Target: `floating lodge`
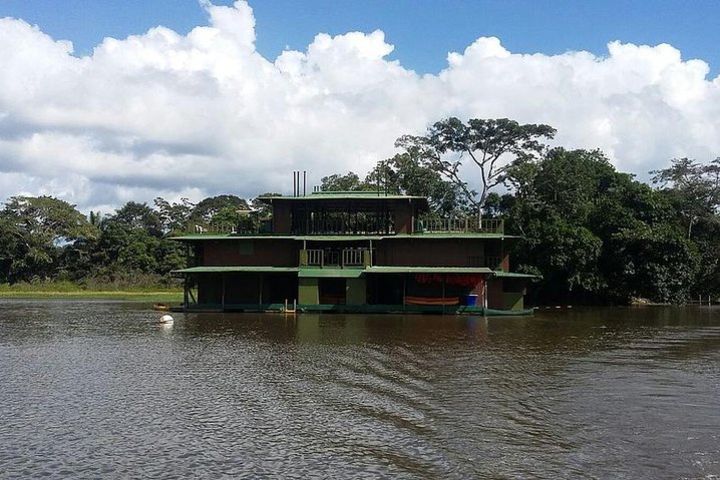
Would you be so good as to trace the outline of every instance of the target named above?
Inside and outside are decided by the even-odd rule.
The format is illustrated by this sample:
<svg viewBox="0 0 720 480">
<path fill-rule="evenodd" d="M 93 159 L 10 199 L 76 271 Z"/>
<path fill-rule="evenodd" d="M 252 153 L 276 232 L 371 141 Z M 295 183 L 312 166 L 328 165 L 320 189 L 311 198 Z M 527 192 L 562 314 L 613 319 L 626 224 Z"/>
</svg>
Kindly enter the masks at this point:
<svg viewBox="0 0 720 480">
<path fill-rule="evenodd" d="M 428 202 L 425 197 L 387 194 L 380 192 L 317 192 L 261 198 L 272 211 L 271 220 L 239 222 L 237 226 L 222 228 L 196 225 L 193 233 L 174 238 L 188 245 L 190 267 L 173 272 L 184 277 L 183 311 L 257 311 L 358 312 L 467 313 L 485 315 L 518 315 L 532 313 L 523 304 L 525 285 L 534 276 L 511 272 L 507 246 L 517 237 L 505 235 L 503 221 L 474 218 L 434 219 L 428 217 Z M 252 220 L 246 212 L 244 220 Z"/>
</svg>

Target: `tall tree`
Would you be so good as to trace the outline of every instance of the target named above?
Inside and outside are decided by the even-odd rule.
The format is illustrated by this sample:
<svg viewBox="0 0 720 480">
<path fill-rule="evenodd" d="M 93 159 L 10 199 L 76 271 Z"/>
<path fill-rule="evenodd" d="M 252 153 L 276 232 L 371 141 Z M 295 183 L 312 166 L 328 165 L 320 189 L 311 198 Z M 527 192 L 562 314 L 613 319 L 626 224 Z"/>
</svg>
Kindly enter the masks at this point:
<svg viewBox="0 0 720 480">
<path fill-rule="evenodd" d="M 154 199 L 155 209 L 158 215 L 164 232 L 181 232 L 188 228 L 188 222 L 195 205 L 186 198 L 181 198 L 179 202 L 170 202 L 160 197 Z"/>
<path fill-rule="evenodd" d="M 545 124 L 521 124 L 511 119 L 470 119 L 467 124 L 454 117 L 434 123 L 424 136 L 403 136 L 397 140 L 396 145 L 422 160 L 424 164 L 443 175 L 461 190 L 470 204 L 479 209 L 483 207 L 490 190 L 504 181 L 507 166 L 512 159 L 536 157 L 546 148 L 541 139 L 552 139 L 557 130 Z M 466 158 L 480 170 L 480 181 L 476 183 L 467 182 L 463 177 L 462 167 Z"/>
</svg>

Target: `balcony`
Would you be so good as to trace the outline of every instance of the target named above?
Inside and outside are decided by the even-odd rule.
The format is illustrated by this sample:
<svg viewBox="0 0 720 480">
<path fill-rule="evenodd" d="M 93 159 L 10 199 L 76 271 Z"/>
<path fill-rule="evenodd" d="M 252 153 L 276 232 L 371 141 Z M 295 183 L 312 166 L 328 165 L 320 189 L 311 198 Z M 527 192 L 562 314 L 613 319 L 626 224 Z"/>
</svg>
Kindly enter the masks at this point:
<svg viewBox="0 0 720 480">
<path fill-rule="evenodd" d="M 413 227 L 414 233 L 483 233 L 504 234 L 504 220 L 500 219 L 481 219 L 475 216 L 468 217 L 442 218 L 432 217 L 420 218 L 415 220 Z"/>
<path fill-rule="evenodd" d="M 318 267 L 355 268 L 363 268 L 371 265 L 371 251 L 367 248 L 347 248 L 343 249 L 306 249 L 300 250 L 299 259 L 299 265 L 302 267 Z"/>
</svg>

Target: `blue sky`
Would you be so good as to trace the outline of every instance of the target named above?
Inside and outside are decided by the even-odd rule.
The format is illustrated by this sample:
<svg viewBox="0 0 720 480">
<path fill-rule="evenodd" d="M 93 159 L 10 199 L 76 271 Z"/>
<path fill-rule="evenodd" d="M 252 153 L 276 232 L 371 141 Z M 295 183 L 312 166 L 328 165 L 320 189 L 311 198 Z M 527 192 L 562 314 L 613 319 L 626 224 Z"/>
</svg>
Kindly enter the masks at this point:
<svg viewBox="0 0 720 480">
<path fill-rule="evenodd" d="M 585 50 L 605 56 L 607 41 L 618 40 L 627 43 L 655 45 L 668 42 L 683 52 L 684 59 L 699 58 L 710 64 L 712 77 L 720 73 L 720 2 L 713 0 L 674 1 L 660 0 L 613 1 L 552 0 L 548 1 L 368 0 L 357 1 L 341 0 L 265 0 L 251 2 L 257 24 L 257 50 L 268 58 L 274 58 L 285 48 L 304 50 L 318 32 L 338 34 L 356 30 L 367 32 L 380 29 L 385 32 L 387 42 L 396 46 L 390 58 L 399 59 L 403 65 L 420 73 L 435 73 L 446 66 L 446 54 L 450 51 L 461 51 L 480 36 L 498 36 L 508 50 L 515 52 L 556 54 L 572 50 Z M 150 27 L 162 25 L 182 33 L 207 22 L 207 14 L 195 0 L 1 0 L 0 16 L 18 17 L 38 26 L 54 38 L 72 40 L 77 54 L 86 54 L 107 35 L 117 38 L 143 33 Z M 214 0 L 215 5 L 232 4 L 227 0 Z"/>
</svg>

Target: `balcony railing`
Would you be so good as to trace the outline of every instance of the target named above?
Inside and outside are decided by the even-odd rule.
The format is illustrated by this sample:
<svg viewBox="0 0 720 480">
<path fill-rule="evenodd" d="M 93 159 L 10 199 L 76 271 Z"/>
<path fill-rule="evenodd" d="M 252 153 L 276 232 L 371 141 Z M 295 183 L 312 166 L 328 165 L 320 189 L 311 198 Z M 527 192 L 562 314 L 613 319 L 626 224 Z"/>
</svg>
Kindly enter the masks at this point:
<svg viewBox="0 0 720 480">
<path fill-rule="evenodd" d="M 317 267 L 338 267 L 342 268 L 349 267 L 357 267 L 370 266 L 371 262 L 371 258 L 370 249 L 364 248 L 348 248 L 344 249 L 304 249 L 300 251 L 299 265 L 302 267 L 306 266 Z"/>
<path fill-rule="evenodd" d="M 500 219 L 483 219 L 472 217 L 435 218 L 431 217 L 416 219 L 414 225 L 414 232 L 421 233 L 497 233 L 501 234 L 504 233 L 504 220 Z"/>
<path fill-rule="evenodd" d="M 262 220 L 258 223 L 245 222 L 231 223 L 203 223 L 191 222 L 186 229 L 187 233 L 198 234 L 218 234 L 241 235 L 263 235 L 272 233 L 272 225 L 271 220 Z"/>
</svg>

